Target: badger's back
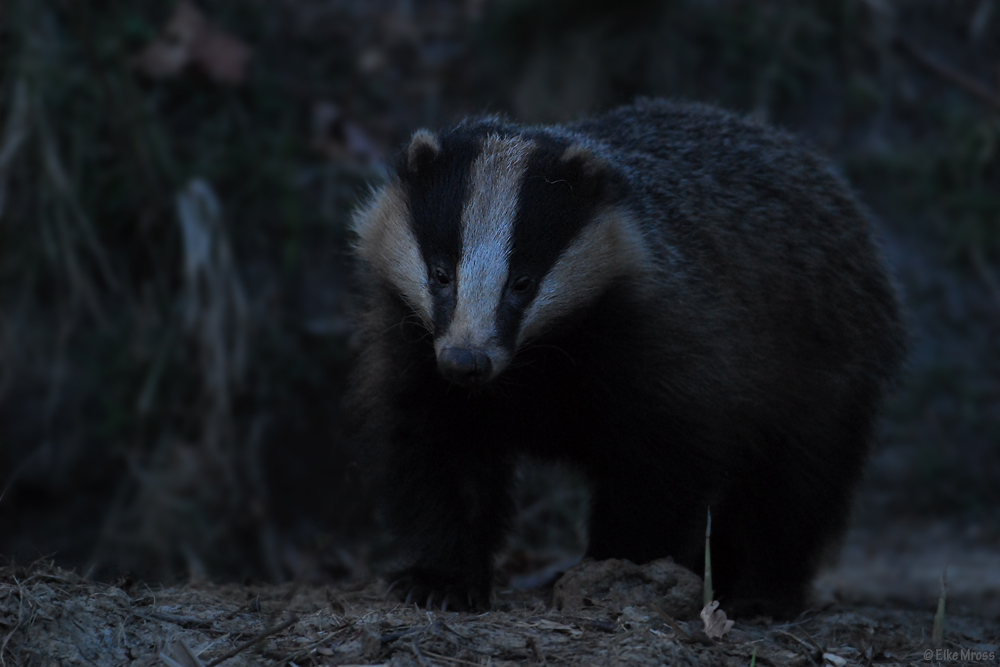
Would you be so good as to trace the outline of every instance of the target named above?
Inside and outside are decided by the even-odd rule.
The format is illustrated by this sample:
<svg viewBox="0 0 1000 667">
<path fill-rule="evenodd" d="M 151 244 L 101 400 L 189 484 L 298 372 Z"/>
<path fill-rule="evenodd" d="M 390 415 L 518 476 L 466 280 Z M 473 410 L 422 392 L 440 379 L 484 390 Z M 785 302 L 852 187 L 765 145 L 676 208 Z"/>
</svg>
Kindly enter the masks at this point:
<svg viewBox="0 0 1000 667">
<path fill-rule="evenodd" d="M 660 297 L 681 309 L 713 347 L 724 384 L 758 406 L 784 410 L 794 405 L 774 405 L 777 394 L 795 403 L 824 388 L 823 400 L 834 399 L 838 392 L 869 392 L 859 399 L 869 405 L 897 375 L 907 342 L 894 287 L 886 274 L 868 215 L 827 162 L 803 147 L 799 139 L 708 106 L 646 101 L 566 128 L 589 138 L 603 149 L 627 181 L 627 202 L 658 258 Z"/>
<path fill-rule="evenodd" d="M 902 361 L 905 341 L 898 305 L 864 211 L 827 164 L 786 135 L 709 107 L 648 101 L 569 126 L 523 127 L 486 117 L 437 134 L 419 131 L 400 160 L 397 174 L 356 217 L 357 250 L 365 296 L 361 308 L 361 356 L 352 397 L 356 415 L 385 468 L 390 523 L 407 539 L 414 564 L 405 575 L 419 595 L 455 588 L 482 596 L 511 511 L 507 490 L 515 452 L 558 457 L 580 464 L 594 487 L 589 554 L 642 561 L 668 554 L 693 567 L 701 556 L 704 512 L 710 505 L 716 517 L 720 589 L 733 600 L 765 600 L 770 611 L 788 611 L 800 604 L 820 547 L 843 527 L 852 490 L 867 454 L 877 410 Z"/>
</svg>

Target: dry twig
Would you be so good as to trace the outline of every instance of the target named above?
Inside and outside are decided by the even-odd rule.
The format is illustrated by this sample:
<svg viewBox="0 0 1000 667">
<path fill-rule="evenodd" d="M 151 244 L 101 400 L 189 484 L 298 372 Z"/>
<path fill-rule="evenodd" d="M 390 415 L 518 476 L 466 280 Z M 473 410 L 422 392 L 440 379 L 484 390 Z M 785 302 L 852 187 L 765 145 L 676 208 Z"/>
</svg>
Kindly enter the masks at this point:
<svg viewBox="0 0 1000 667">
<path fill-rule="evenodd" d="M 158 611 L 144 612 L 140 612 L 134 611 L 133 614 L 138 617 L 150 620 L 154 620 L 174 624 L 183 627 L 199 627 L 203 628 L 212 626 L 212 622 L 202 618 L 172 614 Z"/>
<path fill-rule="evenodd" d="M 299 622 L 299 618 L 293 615 L 290 619 L 270 629 L 263 631 L 253 638 L 239 645 L 225 654 L 207 663 L 206 667 L 214 667 L 246 650 L 266 638 L 284 630 L 294 625 Z"/>
<path fill-rule="evenodd" d="M 690 634 L 685 631 L 676 620 L 675 620 L 658 605 L 653 604 L 653 607 L 663 619 L 680 637 L 686 641 L 691 641 L 692 638 Z"/>
<path fill-rule="evenodd" d="M 892 46 L 928 71 L 948 81 L 972 96 L 1000 111 L 1000 96 L 972 77 L 963 72 L 942 63 L 928 54 L 909 39 L 900 35 L 895 35 L 892 41 Z"/>
<path fill-rule="evenodd" d="M 412 641 L 412 648 L 417 658 L 421 665 L 425 667 L 430 667 L 430 666 L 420 649 L 416 637 L 414 637 Z"/>
</svg>

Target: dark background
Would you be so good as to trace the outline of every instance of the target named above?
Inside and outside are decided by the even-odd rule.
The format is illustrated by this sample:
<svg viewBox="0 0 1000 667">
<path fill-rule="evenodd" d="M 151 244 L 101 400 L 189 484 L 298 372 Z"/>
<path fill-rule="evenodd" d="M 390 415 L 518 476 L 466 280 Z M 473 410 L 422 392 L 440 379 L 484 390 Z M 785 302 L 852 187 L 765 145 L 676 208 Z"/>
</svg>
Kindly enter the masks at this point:
<svg viewBox="0 0 1000 667">
<path fill-rule="evenodd" d="M 177 5 L 149 0 L 11 0 L 0 5 L 0 544 L 0 554 L 24 563 L 44 555 L 98 577 L 134 575 L 162 581 L 193 576 L 274 580 L 365 575 L 389 553 L 341 426 L 340 400 L 352 354 L 347 303 L 349 212 L 417 127 L 437 128 L 479 111 L 502 112 L 523 122 L 558 122 L 626 103 L 638 95 L 674 96 L 712 102 L 795 131 L 833 158 L 874 211 L 916 332 L 910 369 L 891 405 L 856 511 L 855 526 L 875 530 L 930 523 L 987 544 L 1000 545 L 1000 4 L 994 1 L 885 0 L 818 2 L 536 0 L 456 1 L 271 0 L 198 2 L 211 46 L 189 44 L 191 24 L 169 24 Z M 531 572 L 579 551 L 586 498 L 568 472 L 527 469 L 518 495 L 524 511 L 505 563 L 508 573 Z"/>
</svg>

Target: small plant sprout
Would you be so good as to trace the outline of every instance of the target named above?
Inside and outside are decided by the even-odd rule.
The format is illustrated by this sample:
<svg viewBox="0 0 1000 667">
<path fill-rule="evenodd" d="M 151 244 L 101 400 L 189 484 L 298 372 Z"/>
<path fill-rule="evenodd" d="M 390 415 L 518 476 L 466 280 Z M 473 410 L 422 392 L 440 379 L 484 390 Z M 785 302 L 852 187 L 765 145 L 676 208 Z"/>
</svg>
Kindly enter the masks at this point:
<svg viewBox="0 0 1000 667">
<path fill-rule="evenodd" d="M 943 639 L 945 616 L 947 581 L 947 563 L 941 575 L 940 584 L 940 590 L 936 614 L 935 614 L 932 638 L 934 648 L 942 648 L 943 644 Z"/>
<path fill-rule="evenodd" d="M 751 658 L 750 667 L 755 667 L 756 662 L 757 648 L 759 648 L 755 645 L 753 649 Z"/>
<path fill-rule="evenodd" d="M 705 607 L 709 606 L 712 602 L 714 598 L 711 564 L 710 546 L 711 526 L 711 512 L 709 506 L 707 514 L 707 522 L 705 542 L 705 559 L 704 582 L 704 592 L 703 603 Z"/>
</svg>

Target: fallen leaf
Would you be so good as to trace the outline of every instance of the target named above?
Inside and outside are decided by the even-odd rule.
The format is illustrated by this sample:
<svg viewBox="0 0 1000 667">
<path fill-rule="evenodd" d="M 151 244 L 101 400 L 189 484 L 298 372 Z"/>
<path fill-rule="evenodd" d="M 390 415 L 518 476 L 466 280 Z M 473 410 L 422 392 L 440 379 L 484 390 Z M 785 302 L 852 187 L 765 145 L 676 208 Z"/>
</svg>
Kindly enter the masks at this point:
<svg viewBox="0 0 1000 667">
<path fill-rule="evenodd" d="M 584 633 L 579 629 L 569 625 L 546 619 L 541 619 L 531 625 L 540 629 L 559 632 L 564 632 L 573 637 L 579 637 Z"/>
<path fill-rule="evenodd" d="M 832 653 L 824 653 L 823 657 L 825 661 L 834 667 L 843 667 L 847 664 L 847 660 L 842 657 Z"/>
<path fill-rule="evenodd" d="M 732 629 L 734 621 L 728 620 L 724 611 L 718 609 L 719 605 L 719 601 L 712 601 L 703 608 L 700 614 L 704 624 L 705 634 L 710 637 L 717 639 L 722 637 Z"/>
<path fill-rule="evenodd" d="M 358 167 L 369 167 L 379 162 L 382 156 L 379 146 L 360 125 L 346 118 L 337 106 L 330 102 L 319 102 L 313 107 L 312 128 L 312 147 L 323 154 L 329 159 L 340 162 L 346 162 Z"/>
<path fill-rule="evenodd" d="M 159 654 L 160 659 L 170 667 L 204 667 L 204 663 L 200 660 L 194 652 L 186 643 L 183 639 L 178 639 L 166 650 Z"/>
<path fill-rule="evenodd" d="M 167 78 L 177 76 L 189 67 L 197 67 L 216 83 L 231 85 L 242 83 L 246 76 L 246 69 L 252 51 L 239 39 L 215 27 L 190 0 L 182 0 L 158 37 L 132 59 L 132 66 L 151 78 Z"/>
<path fill-rule="evenodd" d="M 151 78 L 165 78 L 175 76 L 192 62 L 195 42 L 205 29 L 205 18 L 191 2 L 181 1 L 178 5 L 173 15 L 163 29 L 160 35 L 133 59 L 133 66 Z"/>
</svg>

